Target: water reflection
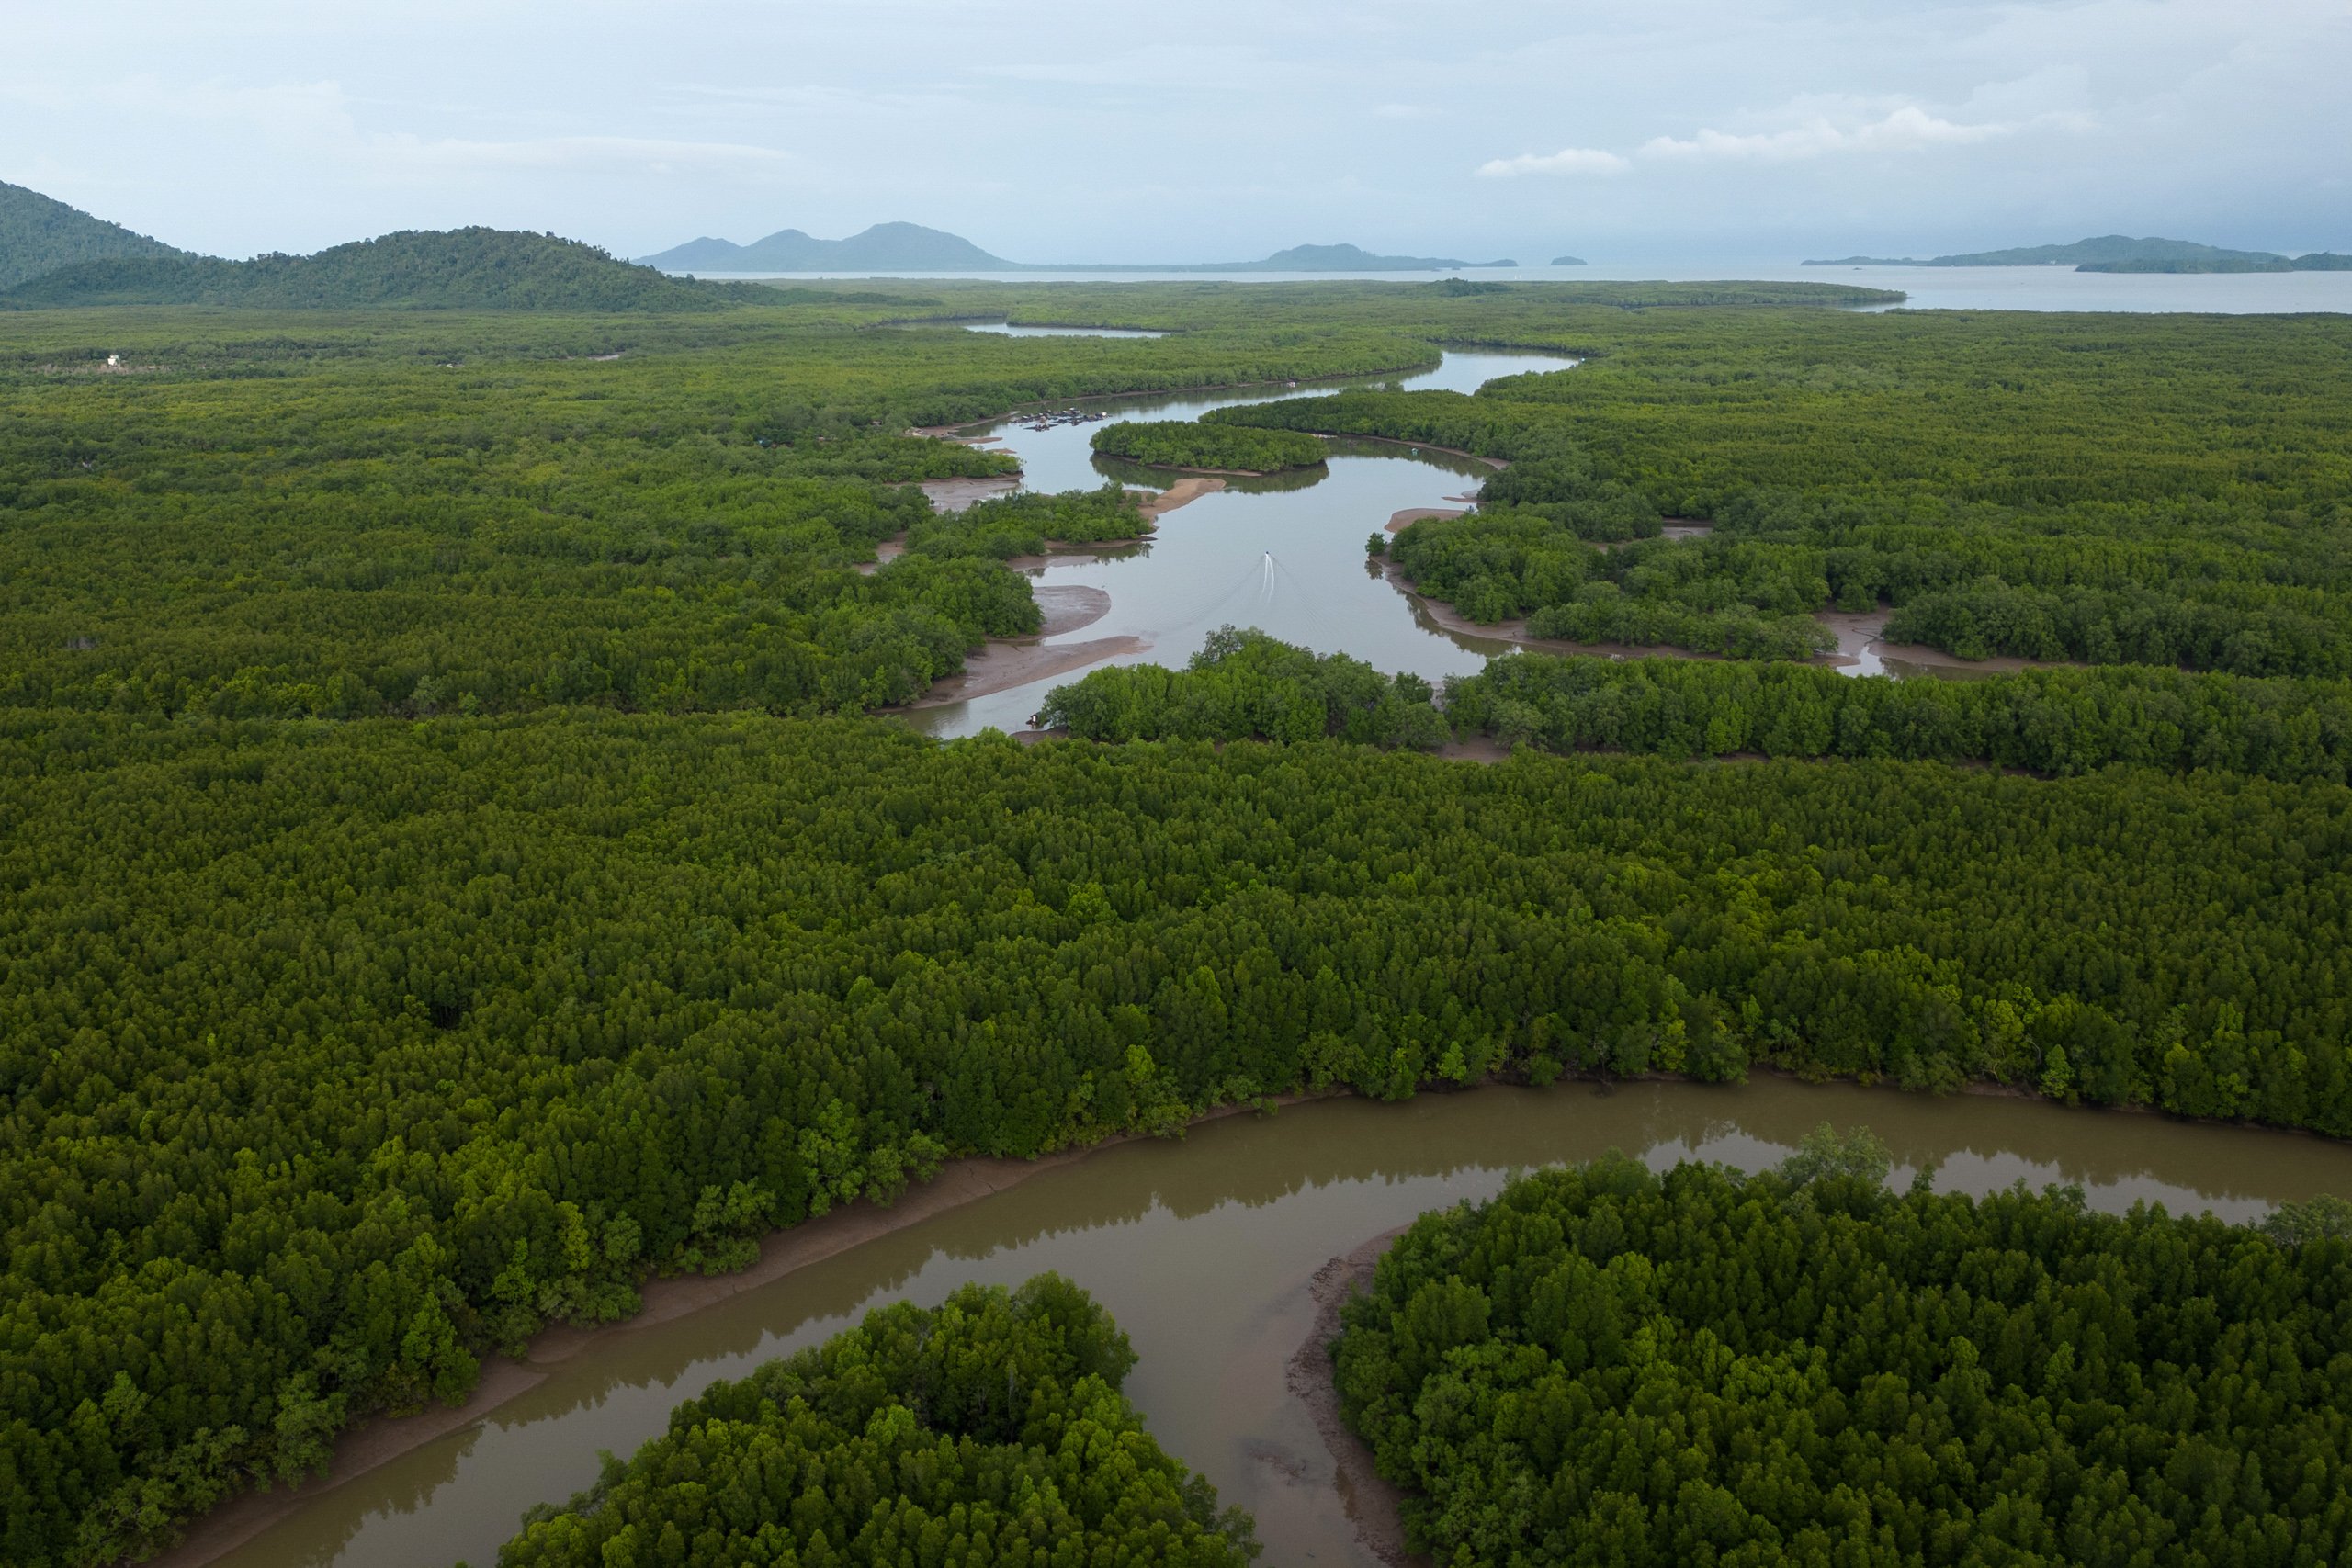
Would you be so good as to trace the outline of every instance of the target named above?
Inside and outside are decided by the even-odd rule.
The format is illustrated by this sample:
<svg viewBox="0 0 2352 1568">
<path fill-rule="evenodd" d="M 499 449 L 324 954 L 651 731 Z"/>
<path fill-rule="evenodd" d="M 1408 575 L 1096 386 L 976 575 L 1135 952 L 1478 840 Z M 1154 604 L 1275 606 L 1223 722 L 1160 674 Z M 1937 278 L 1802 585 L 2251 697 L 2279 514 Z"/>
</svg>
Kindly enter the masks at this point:
<svg viewBox="0 0 2352 1568">
<path fill-rule="evenodd" d="M 1624 1149 L 1660 1168 L 1693 1155 L 1756 1169 L 1779 1158 L 1816 1122 L 1871 1126 L 1896 1152 L 1898 1182 L 1932 1162 L 1939 1188 L 1981 1193 L 2015 1183 L 2079 1182 L 2094 1205 L 2117 1212 L 2143 1201 L 2249 1220 L 2279 1201 L 2352 1190 L 2352 1149 L 2318 1139 L 1968 1095 L 1945 1100 L 1762 1078 L 1740 1089 L 1674 1084 L 1483 1090 L 1388 1106 L 1342 1100 L 1207 1124 L 1182 1141 L 1112 1147 L 668 1323 L 608 1330 L 475 1428 L 437 1441 L 322 1495 L 223 1561 L 242 1568 L 402 1568 L 464 1558 L 485 1564 L 529 1503 L 566 1495 L 594 1479 L 597 1449 L 626 1453 L 662 1428 L 673 1405 L 775 1355 L 819 1341 L 889 1299 L 934 1303 L 966 1280 L 1010 1282 L 1055 1268 L 1093 1291 L 1118 1316 L 1144 1358 L 1129 1386 L 1162 1441 L 1259 1516 L 1270 1562 L 1361 1562 L 1312 1423 L 1284 1393 L 1281 1367 L 1307 1328 L 1306 1280 L 1326 1259 L 1428 1209 L 1492 1193 L 1512 1170 Z"/>
<path fill-rule="evenodd" d="M 1363 658 L 1384 671 L 1411 670 L 1432 679 L 1476 671 L 1501 644 L 1492 637 L 1462 636 L 1434 624 L 1410 598 L 1363 570 L 1365 537 L 1403 508 L 1453 506 L 1494 469 L 1479 460 L 1409 444 L 1352 439 L 1333 442 L 1324 467 L 1263 479 L 1227 479 L 1226 487 L 1166 514 L 1142 554 L 1121 560 L 1062 557 L 1031 570 L 1039 584 L 1084 583 L 1108 592 L 1112 610 L 1069 640 L 1134 637 L 1146 646 L 1108 662 L 1183 663 L 1221 623 L 1255 626 L 1288 641 Z M 1086 405 L 1124 418 L 1192 419 L 1212 408 L 1385 385 L 1468 392 L 1499 376 L 1567 368 L 1574 360 L 1552 355 L 1446 351 L 1437 368 L 1408 376 L 1100 400 Z M 1100 423 L 1032 430 L 1016 417 L 973 428 L 996 437 L 1023 463 L 1023 487 L 1044 492 L 1093 487 L 1108 479 L 1164 490 L 1178 475 L 1095 456 L 1089 444 Z M 914 712 L 908 722 L 940 737 L 1022 728 L 1050 689 L 1073 678 L 1064 673 L 994 694 Z"/>
<path fill-rule="evenodd" d="M 1018 337 L 1076 336 L 1108 338 L 1156 339 L 1170 335 L 1163 331 L 1110 327 L 1013 324 L 1007 321 L 961 323 L 967 331 Z"/>
</svg>

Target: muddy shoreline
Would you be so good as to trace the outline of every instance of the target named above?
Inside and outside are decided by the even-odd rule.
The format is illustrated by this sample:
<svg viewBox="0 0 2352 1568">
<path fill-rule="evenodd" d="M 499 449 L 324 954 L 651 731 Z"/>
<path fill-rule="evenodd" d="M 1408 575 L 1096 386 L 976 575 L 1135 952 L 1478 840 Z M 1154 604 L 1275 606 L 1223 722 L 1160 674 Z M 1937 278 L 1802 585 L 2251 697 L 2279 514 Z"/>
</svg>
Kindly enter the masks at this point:
<svg viewBox="0 0 2352 1568">
<path fill-rule="evenodd" d="M 761 1238 L 759 1259 L 739 1274 L 653 1279 L 641 1285 L 642 1310 L 620 1323 L 591 1328 L 553 1326 L 534 1339 L 521 1359 L 486 1356 L 480 1383 L 464 1405 L 404 1416 L 367 1416 L 339 1436 L 328 1474 L 292 1487 L 242 1494 L 190 1524 L 180 1542 L 151 1560 L 172 1568 L 203 1568 L 324 1495 L 453 1431 L 473 1426 L 548 1380 L 553 1370 L 601 1350 L 639 1329 L 682 1318 L 854 1248 L 1090 1157 L 1094 1152 L 1140 1141 L 1143 1134 L 1125 1133 L 1028 1161 L 974 1156 L 948 1162 L 932 1180 L 911 1189 L 888 1209 L 860 1201 Z M 2118 1110 L 2160 1122 L 2278 1134 L 2292 1131 L 2294 1143 L 2343 1144 L 2309 1131 L 2262 1127 L 2249 1122 L 2174 1116 L 2154 1107 L 2083 1107 L 2067 1112 L 2087 1118 Z M 2043 1099 L 2024 1086 L 1973 1082 L 1960 1087 L 1959 1095 L 2032 1101 Z M 1849 1083 L 1854 1079 L 1796 1073 L 1758 1061 L 1748 1068 L 1751 1077 L 1788 1081 Z M 1345 1090 L 1319 1094 L 1297 1091 L 1271 1100 L 1282 1108 L 1347 1096 Z M 1195 1126 L 1250 1112 L 1250 1106 L 1225 1106 L 1193 1120 Z M 1669 1074 L 1646 1073 L 1607 1082 L 1684 1082 Z M 1896 1100 L 1934 1100 L 1934 1095 L 1897 1095 Z M 1591 1084 L 1601 1081 L 1572 1074 L 1570 1080 Z M 1495 1077 L 1488 1087 L 1510 1082 Z"/>
<path fill-rule="evenodd" d="M 1884 607 L 1866 612 L 1820 611 L 1811 617 L 1837 637 L 1837 648 L 1803 661 L 1817 667 L 1841 669 L 1876 660 L 1923 670 L 1947 671 L 1962 675 L 2007 674 L 2039 669 L 2084 668 L 2067 661 L 1998 657 L 1973 661 L 1927 645 L 1884 643 L 1881 637 L 1892 612 Z M 1525 618 L 1482 624 L 1460 615 L 1450 603 L 1424 595 L 1394 562 L 1385 558 L 1378 562 L 1384 577 L 1411 603 L 1417 620 L 1461 637 L 1481 638 L 1531 651 L 1626 660 L 1650 658 L 1723 661 L 1728 656 L 1669 645 L 1585 644 L 1528 636 Z M 1392 517 L 1387 530 L 1394 533 L 1424 516 L 1446 515 L 1436 509 L 1419 509 Z"/>
<path fill-rule="evenodd" d="M 742 1270 L 723 1275 L 657 1277 L 641 1284 L 641 1310 L 618 1323 L 590 1327 L 556 1324 L 536 1336 L 521 1359 L 485 1356 L 480 1380 L 465 1404 L 405 1415 L 367 1416 L 338 1437 L 327 1473 L 289 1487 L 243 1492 L 193 1522 L 176 1543 L 144 1561 L 147 1568 L 204 1568 L 316 1498 L 453 1431 L 476 1424 L 546 1381 L 549 1370 L 593 1351 L 615 1337 L 686 1316 L 854 1248 L 1147 1134 L 1123 1132 L 1088 1145 L 1028 1160 L 977 1156 L 948 1161 L 933 1179 L 911 1188 L 888 1208 L 862 1200 L 761 1238 L 759 1259 Z M 1193 1119 L 1187 1127 L 1253 1111 L 1247 1104 L 1219 1107 Z M 1304 1103 L 1325 1096 L 1301 1092 L 1270 1099 L 1275 1107 Z"/>
<path fill-rule="evenodd" d="M 967 656 L 964 672 L 935 682 L 928 692 L 899 711 L 914 711 L 967 700 L 1076 670 L 1117 655 L 1146 650 L 1149 643 L 1136 637 L 1114 637 L 1046 647 L 1045 639 L 1075 632 L 1100 620 L 1109 613 L 1111 600 L 1106 591 L 1088 585 L 1057 584 L 1037 587 L 1033 592 L 1044 616 L 1040 628 L 1033 637 L 1015 639 L 992 639 Z"/>
<path fill-rule="evenodd" d="M 1329 1350 L 1340 1331 L 1340 1314 L 1348 1301 L 1369 1285 L 1379 1258 L 1408 1226 L 1397 1226 L 1372 1237 L 1318 1268 L 1306 1287 L 1316 1311 L 1309 1330 L 1285 1368 L 1285 1386 L 1292 1396 L 1306 1407 L 1335 1466 L 1334 1484 L 1360 1543 L 1389 1568 L 1428 1568 L 1429 1557 L 1409 1551 L 1400 1517 L 1401 1488 L 1378 1474 L 1370 1448 L 1341 1421 Z"/>
</svg>

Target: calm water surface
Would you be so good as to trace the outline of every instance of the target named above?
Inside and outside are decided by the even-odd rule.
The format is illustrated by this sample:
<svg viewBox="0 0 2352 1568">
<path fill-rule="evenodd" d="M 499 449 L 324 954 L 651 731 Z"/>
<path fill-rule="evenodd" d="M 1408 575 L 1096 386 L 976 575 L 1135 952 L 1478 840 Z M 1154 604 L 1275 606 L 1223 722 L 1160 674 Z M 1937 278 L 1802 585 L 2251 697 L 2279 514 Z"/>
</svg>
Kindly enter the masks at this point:
<svg viewBox="0 0 2352 1568">
<path fill-rule="evenodd" d="M 1013 1282 L 1047 1269 L 1071 1276 L 1114 1311 L 1143 1358 L 1127 1386 L 1162 1443 L 1258 1517 L 1268 1564 L 1362 1564 L 1328 1458 L 1306 1412 L 1284 1392 L 1283 1367 L 1312 1319 L 1306 1284 L 1323 1262 L 1429 1209 L 1492 1194 L 1513 1170 L 1623 1150 L 1659 1168 L 1692 1156 L 1754 1169 L 1776 1161 L 1817 1123 L 1871 1127 L 1898 1155 L 1897 1183 L 1933 1162 L 1939 1189 L 1980 1193 L 2016 1183 L 2080 1182 L 2093 1206 L 2117 1212 L 2143 1200 L 2240 1221 L 2320 1192 L 2352 1193 L 2352 1148 L 2312 1138 L 1982 1097 L 1943 1099 L 1765 1078 L 1738 1088 L 1676 1084 L 1482 1090 L 1389 1105 L 1339 1100 L 1207 1124 L 1181 1141 L 1118 1145 L 670 1323 L 610 1332 L 535 1389 L 477 1424 L 313 1499 L 221 1562 L 241 1568 L 416 1568 L 464 1559 L 486 1566 L 526 1507 L 592 1483 L 600 1449 L 625 1455 L 662 1429 L 672 1406 L 774 1356 L 821 1341 L 873 1307 L 903 1298 L 932 1305 L 965 1280 Z"/>
<path fill-rule="evenodd" d="M 1688 281 L 1791 281 L 1840 284 L 1905 291 L 1909 296 L 1902 308 L 2050 311 L 2257 313 L 2352 312 L 2352 272 L 2190 275 L 2084 274 L 2063 266 L 1808 268 L 1785 260 L 1729 263 L 1657 262 L 1637 258 L 1596 258 L 1582 267 L 1531 266 L 1453 272 L 1202 275 L 1139 269 L 1121 272 L 1031 272 L 1016 274 L 851 273 L 789 275 L 800 278 L 896 277 L 996 283 L 1282 282 L 1322 281 L 1414 284 L 1452 277 L 1506 282 Z M 788 275 L 700 275 L 775 279 Z"/>
<path fill-rule="evenodd" d="M 1456 506 L 1494 470 L 1487 464 L 1419 447 L 1335 441 L 1326 470 L 1261 481 L 1238 480 L 1163 516 L 1150 543 L 1135 549 L 1063 558 L 1031 574 L 1039 585 L 1087 584 L 1108 592 L 1108 616 L 1049 644 L 1136 635 L 1148 648 L 1105 662 L 1184 663 L 1218 626 L 1253 626 L 1293 643 L 1363 658 L 1383 671 L 1412 671 L 1432 679 L 1475 672 L 1508 641 L 1447 632 L 1418 612 L 1413 603 L 1366 564 L 1365 540 L 1402 508 Z M 1018 417 L 974 428 L 1021 458 L 1025 488 L 1045 492 L 1098 486 L 1112 479 L 1140 488 L 1165 489 L 1175 475 L 1094 456 L 1088 443 L 1101 423 L 1032 430 Z M 1078 677 L 1066 674 L 987 696 L 910 714 L 908 722 L 940 737 L 1023 728 L 1052 688 Z M 1394 378 L 1409 389 L 1468 391 L 1497 377 L 1573 367 L 1574 360 L 1547 355 L 1448 351 L 1437 369 Z M 1333 392 L 1344 385 L 1385 385 L 1376 379 L 1152 399 L 1101 400 L 1084 405 L 1119 418 L 1192 419 L 1211 408 Z"/>
</svg>

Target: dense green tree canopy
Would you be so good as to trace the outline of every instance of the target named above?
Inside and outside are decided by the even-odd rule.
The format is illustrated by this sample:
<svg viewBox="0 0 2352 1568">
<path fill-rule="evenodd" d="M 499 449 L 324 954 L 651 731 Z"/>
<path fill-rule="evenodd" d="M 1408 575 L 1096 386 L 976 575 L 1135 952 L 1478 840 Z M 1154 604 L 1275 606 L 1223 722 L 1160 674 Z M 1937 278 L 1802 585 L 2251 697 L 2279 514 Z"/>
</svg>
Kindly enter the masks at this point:
<svg viewBox="0 0 2352 1568">
<path fill-rule="evenodd" d="M 1327 461 L 1326 445 L 1312 435 L 1241 426 L 1205 424 L 1191 421 L 1121 422 L 1099 429 L 1090 439 L 1093 452 L 1156 467 L 1233 473 L 1261 474 L 1314 467 Z"/>
<path fill-rule="evenodd" d="M 1028 1156 L 1301 1086 L 1403 1097 L 1421 1084 L 1658 1070 L 1731 1079 L 1752 1061 L 1934 1087 L 1985 1078 L 2071 1097 L 2352 1133 L 2352 790 L 2130 768 L 2048 781 L 1917 762 L 1769 762 L 1702 770 L 1655 759 L 1523 759 L 1488 768 L 1317 739 L 1286 746 L 932 743 L 880 722 L 556 711 L 500 718 L 236 723 L 19 714 L 1 732 L 0 1222 L 0 1555 L 33 1565 L 100 1557 L 246 1483 L 314 1464 L 333 1430 L 364 1410 L 465 1393 L 480 1354 L 553 1319 L 592 1322 L 631 1311 L 644 1269 L 738 1267 L 763 1230 L 919 1179 L 944 1153 Z"/>
<path fill-rule="evenodd" d="M 1016 1290 L 966 1286 L 933 1311 L 903 1303 L 872 1312 L 859 1326 L 678 1406 L 666 1431 L 566 1506 L 537 1508 L 499 1555 L 500 1568 L 661 1568 L 686 1564 L 974 1568 L 1080 1568 L 1093 1563 L 1242 1568 L 1258 1555 L 1250 1521 L 1238 1508 L 1218 1513 L 1214 1488 L 1157 1446 L 1119 1391 L 1136 1355 L 1107 1314 L 1074 1285 L 1047 1273 Z"/>
<path fill-rule="evenodd" d="M 1043 706 L 1043 722 L 1087 739 L 1108 741 L 1144 739 L 1312 739 L 1329 735 L 1381 745 L 1442 746 L 1449 735 L 1432 705 L 1430 682 L 1408 673 L 1389 678 L 1347 655 L 1318 656 L 1261 633 L 1227 626 L 1215 633 L 1183 670 L 1170 670 L 1150 664 L 1106 667 L 1053 691 Z"/>
<path fill-rule="evenodd" d="M 1687 645 L 1747 657 L 1781 657 L 1809 611 L 1896 606 L 1887 635 L 1962 653 L 2185 665 L 2249 673 L 2352 674 L 2352 456 L 2334 435 L 2352 400 L 2352 329 L 2342 317 L 2309 316 L 2291 325 L 2230 317 L 2127 318 L 1938 312 L 1860 318 L 1826 313 L 1741 317 L 1653 313 L 1582 339 L 1592 357 L 1574 369 L 1491 381 L 1476 394 L 1363 391 L 1211 412 L 1205 422 L 1397 437 L 1471 450 L 1530 470 L 1490 486 L 1493 516 L 1416 524 L 1396 545 L 1407 574 L 1482 622 L 1528 615 L 1536 636 Z M 1639 537 L 1661 516 L 1712 521 L 1711 536 L 1624 550 L 1597 560 L 1571 542 Z"/>
<path fill-rule="evenodd" d="M 1371 1293 L 1351 1303 L 1335 1353 L 1343 1418 L 1372 1443 L 1381 1472 L 1405 1484 L 1408 1532 L 1444 1564 L 1755 1568 L 2018 1563 L 2159 1568 L 2337 1564 L 2352 1552 L 2352 1363 L 2342 1337 L 2352 1304 L 2352 1237 L 2288 1217 L 2275 1235 L 2143 1208 L 2122 1218 L 2088 1213 L 2078 1191 L 2017 1190 L 1983 1200 L 1885 1189 L 1883 1155 L 1824 1132 L 1781 1170 L 1752 1178 L 1690 1163 L 1659 1176 L 1623 1157 L 1522 1178 L 1488 1204 L 1425 1216 L 1380 1261 Z"/>
<path fill-rule="evenodd" d="M 1945 1089 L 1972 1081 L 2352 1135 L 2352 793 L 2341 783 L 2346 329 L 2338 322 L 1864 317 L 1720 302 L 1838 299 L 1781 286 L 1101 288 L 1089 310 L 1171 333 L 1157 340 L 1005 339 L 910 320 L 1005 311 L 1003 290 L 930 284 L 779 290 L 765 304 L 672 314 L 90 310 L 0 313 L 0 1559 L 43 1567 L 111 1561 L 238 1488 L 313 1469 L 338 1428 L 369 1411 L 464 1397 L 482 1356 L 549 1323 L 625 1315 L 647 1271 L 738 1267 L 765 1229 L 899 1190 L 955 1153 L 1029 1156 L 1300 1086 L 1400 1097 L 1430 1084 L 1659 1071 L 1735 1079 L 1752 1063 Z M 1008 460 L 915 431 L 1094 393 L 1395 373 L 1473 342 L 1577 352 L 1588 364 L 1469 397 L 1335 396 L 1317 421 L 1508 457 L 1493 520 L 1403 540 L 1543 614 L 1617 598 L 1698 626 L 1804 638 L 1818 604 L 1892 602 L 1966 649 L 2041 631 L 2086 660 L 2210 664 L 2260 679 L 2072 671 L 1944 696 L 1823 690 L 1811 671 L 1601 672 L 1510 660 L 1454 693 L 1461 717 L 1511 739 L 1658 752 L 1467 766 L 1412 753 L 1443 719 L 1418 684 L 1236 634 L 1191 669 L 1076 683 L 1063 716 L 1127 745 L 933 743 L 854 712 L 917 694 L 978 639 L 1038 625 L 1026 581 L 1001 563 L 1044 541 L 1129 537 L 1141 514 L 1116 488 L 933 514 L 918 481 L 1004 474 Z M 1736 741 L 1784 760 L 1690 766 Z M 1979 752 L 2058 779 L 1943 766 Z M 1698 515 L 1714 537 L 1657 536 Z"/>
<path fill-rule="evenodd" d="M 763 290 L 674 279 L 579 242 L 546 235 L 475 227 L 447 231 L 403 231 L 300 256 L 272 254 L 240 262 L 181 254 L 165 247 L 125 248 L 51 268 L 0 295 L 0 308 L 195 304 L 260 309 L 407 309 L 597 311 L 716 310 L 770 299 Z"/>
</svg>

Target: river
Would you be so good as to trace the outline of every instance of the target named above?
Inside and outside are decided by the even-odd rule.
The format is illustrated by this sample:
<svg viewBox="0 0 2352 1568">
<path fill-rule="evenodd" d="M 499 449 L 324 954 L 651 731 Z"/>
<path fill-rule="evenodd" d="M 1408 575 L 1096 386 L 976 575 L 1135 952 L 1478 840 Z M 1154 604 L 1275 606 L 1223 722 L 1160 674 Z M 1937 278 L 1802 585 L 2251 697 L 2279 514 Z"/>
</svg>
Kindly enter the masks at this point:
<svg viewBox="0 0 2352 1568">
<path fill-rule="evenodd" d="M 1088 586 L 1107 591 L 1111 607 L 1104 618 L 1047 643 L 1132 637 L 1145 646 L 1103 662 L 1183 663 L 1221 624 L 1247 625 L 1323 653 L 1349 652 L 1385 672 L 1411 671 L 1434 680 L 1476 671 L 1509 641 L 1445 630 L 1366 562 L 1365 539 L 1405 508 L 1458 508 L 1494 468 L 1483 462 L 1396 444 L 1334 441 L 1326 468 L 1261 481 L 1238 479 L 1165 515 L 1147 546 L 1058 557 L 1030 573 L 1037 587 Z M 1117 418 L 1190 420 L 1211 409 L 1395 382 L 1410 389 L 1470 392 L 1495 378 L 1574 365 L 1574 359 L 1542 354 L 1447 351 L 1435 369 L 1390 378 L 1088 402 Z M 997 436 L 1023 463 L 1023 487 L 1040 492 L 1098 487 L 1111 478 L 1141 488 L 1166 488 L 1175 475 L 1095 456 L 1088 443 L 1102 423 L 1034 428 L 1016 416 L 971 428 L 970 434 Z M 941 737 L 1023 728 L 1050 689 L 1078 677 L 1065 673 L 984 696 L 914 711 L 908 722 Z"/>
<path fill-rule="evenodd" d="M 1160 1441 L 1257 1517 L 1268 1564 L 1374 1564 L 1350 1523 L 1329 1452 L 1283 1371 L 1310 1326 L 1309 1277 L 1329 1259 L 1432 1208 L 1491 1195 L 1514 1170 L 1624 1150 L 1659 1168 L 1693 1156 L 1752 1169 L 1775 1162 L 1817 1123 L 1871 1127 L 1894 1149 L 1897 1185 L 1932 1161 L 1939 1189 L 1981 1193 L 2016 1183 L 2078 1182 L 2095 1208 L 2119 1212 L 2143 1201 L 2246 1221 L 2284 1201 L 2352 1191 L 2352 1148 L 2315 1138 L 1985 1096 L 1939 1098 L 1760 1077 L 1739 1088 L 1673 1083 L 1481 1089 L 1388 1105 L 1339 1099 L 1206 1122 L 1181 1140 L 1114 1145 L 665 1322 L 618 1326 L 573 1341 L 540 1382 L 478 1421 L 337 1486 L 307 1486 L 282 1518 L 213 1562 L 237 1568 L 420 1568 L 463 1559 L 485 1568 L 526 1506 L 593 1483 L 599 1449 L 625 1456 L 662 1427 L 672 1406 L 772 1357 L 823 1340 L 873 1307 L 903 1297 L 932 1305 L 966 1280 L 1012 1283 L 1049 1269 L 1076 1280 L 1114 1313 L 1142 1358 L 1126 1386 Z"/>
<path fill-rule="evenodd" d="M 1320 653 L 1347 652 L 1384 672 L 1412 671 L 1434 682 L 1480 671 L 1487 660 L 1518 647 L 1504 635 L 1434 611 L 1390 581 L 1366 553 L 1365 540 L 1402 511 L 1463 509 L 1494 467 L 1432 447 L 1344 439 L 1332 441 L 1325 468 L 1261 479 L 1238 479 L 1165 514 L 1146 545 L 1067 553 L 1026 569 L 1036 589 L 1100 589 L 1110 604 L 1104 616 L 1041 641 L 1046 649 L 1099 641 L 1125 649 L 1092 662 L 1184 664 L 1220 625 L 1248 626 Z M 1401 377 L 1090 401 L 1083 406 L 1118 419 L 1192 420 L 1208 410 L 1382 385 L 1469 393 L 1497 377 L 1573 367 L 1576 359 L 1541 353 L 1446 350 L 1437 368 Z M 1106 422 L 1037 426 L 1032 416 L 1012 416 L 964 428 L 1022 461 L 1021 489 L 1047 492 L 1094 487 L 1114 479 L 1134 488 L 1166 489 L 1175 475 L 1094 455 L 1089 442 Z M 965 700 L 935 701 L 904 715 L 910 726 L 939 738 L 1027 728 L 1049 692 L 1083 673 L 1070 669 Z M 1846 674 L 1970 679 L 2018 661 L 1969 665 L 1929 649 L 1888 648 L 1876 637 L 1883 614 L 1823 616 L 1839 637 L 1838 666 Z M 1044 327 L 1022 329 L 1040 335 L 1125 335 L 1105 328 Z M 1625 649 L 1626 656 L 1681 657 L 1677 649 Z M 1668 535 L 1681 537 L 1704 528 L 1669 525 Z M 967 330 L 1006 331 L 999 322 Z"/>
</svg>

